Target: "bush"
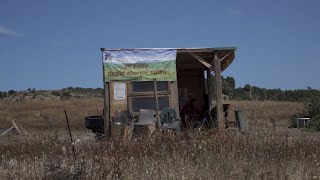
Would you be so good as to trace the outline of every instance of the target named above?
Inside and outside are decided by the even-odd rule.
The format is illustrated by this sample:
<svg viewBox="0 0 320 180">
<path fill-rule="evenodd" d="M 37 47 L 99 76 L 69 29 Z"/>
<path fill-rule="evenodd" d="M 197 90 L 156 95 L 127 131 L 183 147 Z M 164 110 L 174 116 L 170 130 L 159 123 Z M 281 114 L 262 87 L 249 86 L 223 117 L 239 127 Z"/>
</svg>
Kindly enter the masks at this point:
<svg viewBox="0 0 320 180">
<path fill-rule="evenodd" d="M 320 131 L 320 97 L 315 97 L 317 98 L 313 98 L 310 102 L 305 104 L 305 109 L 295 115 L 291 123 L 293 125 L 290 127 L 296 127 L 296 122 L 294 118 L 304 117 L 308 117 L 312 119 L 311 120 L 306 126 L 307 129 L 311 131 Z"/>
<path fill-rule="evenodd" d="M 310 122 L 310 123 L 307 124 L 306 127 L 309 131 L 320 131 L 320 116 L 315 116 L 317 117 L 313 117 Z"/>
<path fill-rule="evenodd" d="M 68 99 L 72 96 L 71 95 L 70 93 L 66 91 L 62 91 L 61 96 L 59 96 L 63 99 Z"/>
<path fill-rule="evenodd" d="M 320 97 L 316 97 L 318 98 L 313 98 L 310 103 L 306 104 L 306 109 L 309 117 L 312 118 L 319 116 L 320 116 Z"/>
<path fill-rule="evenodd" d="M 15 92 L 17 91 L 11 90 L 9 90 L 7 94 L 9 95 L 7 96 L 10 96 L 17 93 Z"/>
<path fill-rule="evenodd" d="M 55 96 L 60 96 L 62 94 L 58 91 L 52 91 L 51 94 Z"/>
</svg>

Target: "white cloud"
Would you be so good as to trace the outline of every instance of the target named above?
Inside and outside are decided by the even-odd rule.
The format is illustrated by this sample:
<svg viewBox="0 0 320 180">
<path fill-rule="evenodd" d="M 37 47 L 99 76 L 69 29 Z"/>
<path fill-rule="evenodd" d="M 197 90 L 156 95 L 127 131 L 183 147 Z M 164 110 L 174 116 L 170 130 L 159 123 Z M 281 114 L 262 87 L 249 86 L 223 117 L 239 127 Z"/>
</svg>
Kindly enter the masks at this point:
<svg viewBox="0 0 320 180">
<path fill-rule="evenodd" d="M 0 25 L 0 35 L 14 36 L 19 37 L 23 36 L 23 34 L 17 32 L 6 27 Z"/>
</svg>

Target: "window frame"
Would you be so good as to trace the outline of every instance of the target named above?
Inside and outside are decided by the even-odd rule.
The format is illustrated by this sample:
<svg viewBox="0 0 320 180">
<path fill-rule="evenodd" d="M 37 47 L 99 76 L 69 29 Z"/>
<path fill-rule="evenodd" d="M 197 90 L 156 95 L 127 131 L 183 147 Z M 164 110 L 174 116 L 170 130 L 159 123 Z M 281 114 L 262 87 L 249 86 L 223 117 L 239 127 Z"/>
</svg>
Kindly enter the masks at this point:
<svg viewBox="0 0 320 180">
<path fill-rule="evenodd" d="M 133 99 L 136 98 L 154 98 L 154 91 L 138 92 L 133 92 L 132 89 L 133 88 L 132 85 L 133 82 L 132 81 L 128 83 L 128 90 L 127 94 L 128 98 L 128 109 L 130 114 L 133 115 L 139 115 L 139 112 L 134 112 L 133 109 Z M 169 107 L 168 108 L 172 106 L 171 87 L 172 82 L 170 81 L 164 81 L 168 83 L 168 91 L 159 91 L 157 92 L 158 96 L 158 98 L 163 97 L 168 97 L 168 103 Z M 156 114 L 155 110 L 154 113 L 155 114 Z"/>
</svg>

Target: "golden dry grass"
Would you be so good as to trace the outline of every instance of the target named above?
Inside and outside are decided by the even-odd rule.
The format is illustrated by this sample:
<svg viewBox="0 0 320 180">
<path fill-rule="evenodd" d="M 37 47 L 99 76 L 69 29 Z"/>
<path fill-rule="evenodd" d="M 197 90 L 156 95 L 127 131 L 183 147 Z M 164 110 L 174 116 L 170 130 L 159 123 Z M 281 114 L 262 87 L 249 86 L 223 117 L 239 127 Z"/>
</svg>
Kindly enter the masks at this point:
<svg viewBox="0 0 320 180">
<path fill-rule="evenodd" d="M 223 136 L 213 130 L 205 131 L 192 131 L 173 136 L 167 135 L 160 135 L 140 141 L 118 141 L 109 139 L 100 141 L 95 141 L 92 133 L 84 134 L 84 116 L 102 113 L 103 99 L 85 98 L 84 99 L 50 100 L 36 102 L 0 103 L 0 121 L 2 128 L 11 126 L 10 121 L 15 119 L 33 134 L 27 137 L 15 136 L 6 136 L 0 137 L 0 152 L 1 156 L 0 175 L 1 179 L 238 179 L 320 179 L 320 134 L 304 132 L 285 128 L 293 115 L 303 108 L 303 104 L 283 102 L 268 102 L 231 101 L 232 107 L 246 110 L 248 119 L 254 127 L 250 132 L 228 131 Z M 63 109 L 68 111 L 74 138 L 81 140 L 75 144 L 76 154 L 76 159 L 73 158 L 67 132 L 64 128 L 66 127 Z"/>
<path fill-rule="evenodd" d="M 0 103 L 0 123 L 2 128 L 9 127 L 11 126 L 11 121 L 14 120 L 18 122 L 27 128 L 63 128 L 66 126 L 65 121 L 64 109 L 67 111 L 71 126 L 78 129 L 84 128 L 84 117 L 90 115 L 102 114 L 103 104 L 103 98 L 72 98 L 64 100 L 54 99 L 50 99 L 39 101 L 10 102 Z"/>
<path fill-rule="evenodd" d="M 304 107 L 304 103 L 292 102 L 287 102 L 265 101 L 266 102 L 258 101 L 231 101 L 229 102 L 235 109 L 245 109 L 248 120 L 249 120 L 254 128 L 273 128 L 271 129 L 280 128 L 286 128 L 289 126 L 293 116 L 298 113 L 302 111 Z"/>
<path fill-rule="evenodd" d="M 0 120 L 1 128 L 10 127 L 12 119 L 29 128 L 61 128 L 65 127 L 65 121 L 64 110 L 68 110 L 67 111 L 72 127 L 78 129 L 84 128 L 84 117 L 90 115 L 101 115 L 103 107 L 103 98 L 73 98 L 65 100 L 50 99 L 39 101 L 8 102 L 0 102 Z M 287 127 L 293 115 L 302 110 L 303 108 L 303 103 L 287 102 L 282 102 L 268 101 L 264 102 L 258 101 L 227 101 L 236 109 L 245 109 L 249 122 L 251 122 L 254 127 L 266 128 L 281 127 Z"/>
<path fill-rule="evenodd" d="M 211 131 L 205 132 L 190 132 L 175 136 L 159 136 L 141 141 L 116 141 L 112 140 L 102 141 L 81 141 L 75 145 L 76 151 L 76 160 L 72 157 L 68 141 L 53 134 L 44 134 L 30 138 L 16 139 L 12 138 L 10 143 L 0 146 L 0 150 L 2 157 L 0 165 L 0 174 L 3 179 L 236 179 L 307 179 L 318 178 L 320 174 L 320 163 L 319 134 L 303 135 L 298 138 L 291 138 L 289 133 L 262 131 L 251 133 L 227 132 L 224 136 Z"/>
</svg>

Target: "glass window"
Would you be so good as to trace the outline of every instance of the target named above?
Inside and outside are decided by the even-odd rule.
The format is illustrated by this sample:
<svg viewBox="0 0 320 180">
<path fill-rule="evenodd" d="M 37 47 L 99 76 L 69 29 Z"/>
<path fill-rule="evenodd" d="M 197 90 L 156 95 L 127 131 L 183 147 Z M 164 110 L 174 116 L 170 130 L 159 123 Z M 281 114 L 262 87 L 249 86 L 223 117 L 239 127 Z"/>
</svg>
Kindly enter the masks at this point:
<svg viewBox="0 0 320 180">
<path fill-rule="evenodd" d="M 139 112 L 141 108 L 142 109 L 152 109 L 156 110 L 156 103 L 154 97 L 144 97 L 142 98 L 132 98 L 132 108 L 133 112 Z M 159 105 L 159 109 L 160 111 L 165 108 L 168 108 L 169 106 L 169 97 L 167 96 L 163 96 L 165 97 L 158 97 Z"/>
<path fill-rule="evenodd" d="M 152 81 L 141 81 L 139 82 L 132 82 L 132 92 L 153 92 L 154 90 L 154 86 Z M 157 84 L 157 91 L 168 91 L 168 82 L 166 81 L 158 81 Z"/>
</svg>

